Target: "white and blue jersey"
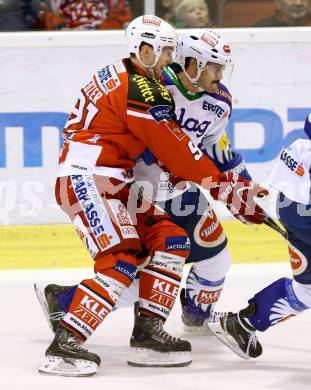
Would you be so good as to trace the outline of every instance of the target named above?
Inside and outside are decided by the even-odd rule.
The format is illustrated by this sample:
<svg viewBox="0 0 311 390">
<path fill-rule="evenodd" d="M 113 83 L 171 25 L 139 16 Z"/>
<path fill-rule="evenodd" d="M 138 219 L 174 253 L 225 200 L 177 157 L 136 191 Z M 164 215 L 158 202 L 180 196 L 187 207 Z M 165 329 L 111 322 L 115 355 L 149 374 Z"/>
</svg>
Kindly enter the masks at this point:
<svg viewBox="0 0 311 390">
<path fill-rule="evenodd" d="M 304 139 L 298 139 L 289 146 L 281 151 L 281 153 L 267 182 L 282 193 L 289 199 L 295 202 L 306 205 L 310 205 L 311 180 L 310 178 L 311 162 L 311 141 Z"/>
<path fill-rule="evenodd" d="M 175 105 L 175 113 L 176 119 L 183 131 L 187 134 L 194 144 L 198 146 L 215 164 L 222 172 L 232 170 L 250 180 L 250 178 L 241 155 L 232 151 L 229 140 L 226 133 L 226 129 L 232 110 L 232 98 L 228 90 L 223 84 L 219 84 L 218 89 L 216 93 L 201 92 L 195 93 L 188 91 L 179 80 L 172 67 L 167 67 L 163 73 L 162 81 L 169 90 L 174 99 Z M 149 199 L 161 201 L 169 199 L 180 195 L 181 191 L 176 190 L 169 180 L 168 175 L 163 172 L 158 166 L 149 151 L 146 151 L 134 169 L 136 180 L 151 183 L 151 186 L 145 187 L 145 196 Z M 153 194 L 149 191 L 153 188 Z M 185 186 L 184 190 L 189 187 Z"/>
<path fill-rule="evenodd" d="M 279 191 L 276 207 L 278 217 L 288 232 L 289 250 L 291 263 L 295 279 L 302 283 L 307 283 L 311 284 L 311 141 L 304 139 L 298 139 L 287 148 L 283 149 L 267 182 Z"/>
<path fill-rule="evenodd" d="M 147 149 L 138 161 L 134 169 L 136 181 L 140 187 L 144 187 L 144 197 L 160 205 L 172 218 L 175 223 L 185 229 L 191 240 L 191 254 L 186 262 L 195 262 L 213 257 L 225 248 L 227 240 L 219 220 L 209 204 L 205 196 L 197 186 L 186 182 L 184 187 L 177 190 L 170 181 L 170 175 L 160 168 L 151 152 Z M 226 132 L 226 128 L 232 109 L 230 93 L 224 85 L 220 84 L 217 93 L 200 92 L 196 93 L 189 92 L 182 84 L 173 69 L 174 65 L 165 69 L 162 80 L 173 96 L 175 103 L 175 111 L 176 119 L 182 129 L 189 137 L 215 164 L 222 171 L 234 170 L 245 177 L 250 178 L 241 155 L 232 151 Z M 190 213 L 185 212 L 191 209 Z"/>
<path fill-rule="evenodd" d="M 169 90 L 174 99 L 175 105 L 175 113 L 177 121 L 184 132 L 187 134 L 194 144 L 199 146 L 199 148 L 219 165 L 227 163 L 232 159 L 229 140 L 226 135 L 226 129 L 232 110 L 232 98 L 228 90 L 223 84 L 219 84 L 217 93 L 200 92 L 196 93 L 191 92 L 185 89 L 171 68 L 167 67 L 163 75 L 163 82 Z"/>
<path fill-rule="evenodd" d="M 288 234 L 288 250 L 290 262 L 292 268 L 293 278 L 284 277 L 275 281 L 257 293 L 248 302 L 256 305 L 256 313 L 247 319 L 256 330 L 263 331 L 276 324 L 297 315 L 307 309 L 311 307 L 311 180 L 311 140 L 298 139 L 287 148 L 283 149 L 267 182 L 279 191 L 276 204 L 277 214 Z"/>
</svg>

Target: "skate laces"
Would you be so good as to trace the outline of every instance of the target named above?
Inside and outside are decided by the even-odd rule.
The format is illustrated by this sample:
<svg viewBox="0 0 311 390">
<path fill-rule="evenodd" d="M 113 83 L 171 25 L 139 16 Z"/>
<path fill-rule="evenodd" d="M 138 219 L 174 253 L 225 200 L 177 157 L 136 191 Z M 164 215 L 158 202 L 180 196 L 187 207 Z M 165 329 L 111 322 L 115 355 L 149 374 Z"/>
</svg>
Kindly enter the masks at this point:
<svg viewBox="0 0 311 390">
<path fill-rule="evenodd" d="M 49 315 L 49 319 L 52 320 L 61 320 L 64 316 L 66 313 L 64 311 L 60 311 L 58 312 L 50 313 Z"/>
<path fill-rule="evenodd" d="M 257 347 L 258 338 L 257 337 L 254 331 L 251 331 L 249 335 L 249 344 L 255 348 Z"/>
<path fill-rule="evenodd" d="M 254 347 L 255 350 L 257 347 L 258 340 L 256 334 L 256 332 L 257 331 L 248 329 L 243 323 L 240 317 L 240 315 L 241 314 L 237 313 L 237 319 L 238 323 L 243 331 L 247 333 L 248 337 L 248 345 Z"/>
<path fill-rule="evenodd" d="M 179 341 L 180 339 L 173 336 L 172 336 L 164 330 L 162 320 L 155 318 L 154 321 L 155 327 L 154 325 L 154 330 L 158 333 L 160 337 L 164 339 L 165 341 L 174 343 Z"/>
<path fill-rule="evenodd" d="M 209 319 L 208 317 L 208 322 L 210 323 L 219 322 L 222 317 L 224 317 L 225 320 L 229 312 L 218 311 L 214 311 L 212 310 Z"/>
<path fill-rule="evenodd" d="M 88 352 L 88 350 L 84 348 L 81 347 L 82 342 L 81 340 L 74 336 L 69 336 L 67 339 L 67 343 L 70 348 L 78 352 Z"/>
</svg>

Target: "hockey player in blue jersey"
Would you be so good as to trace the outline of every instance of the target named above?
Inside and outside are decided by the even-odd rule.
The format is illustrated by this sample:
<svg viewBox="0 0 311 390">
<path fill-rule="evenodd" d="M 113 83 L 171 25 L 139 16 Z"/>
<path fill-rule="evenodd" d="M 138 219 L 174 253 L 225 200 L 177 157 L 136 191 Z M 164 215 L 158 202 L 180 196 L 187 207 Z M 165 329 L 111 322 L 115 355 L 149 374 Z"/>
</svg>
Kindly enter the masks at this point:
<svg viewBox="0 0 311 390">
<path fill-rule="evenodd" d="M 180 40 L 177 52 L 177 62 L 164 70 L 162 80 L 173 96 L 176 105 L 175 112 L 178 121 L 183 130 L 200 149 L 204 153 L 208 155 L 222 172 L 233 171 L 247 179 L 251 179 L 241 155 L 232 150 L 226 134 L 226 129 L 232 108 L 232 98 L 227 88 L 221 82 L 225 70 L 232 65 L 230 46 L 221 36 L 212 30 L 202 29 L 191 31 Z M 187 183 L 177 189 L 173 184 L 179 181 L 170 175 L 147 149 L 137 163 L 135 169 L 136 183 L 148 181 L 152 186 L 144 186 L 144 196 L 164 209 L 172 218 L 174 222 L 185 229 L 191 240 L 191 253 L 187 261 L 192 264 L 186 283 L 186 288 L 181 291 L 182 317 L 186 330 L 203 333 L 207 330 L 207 323 L 216 319 L 218 315 L 214 308 L 220 296 L 231 261 L 231 257 L 227 246 L 227 238 L 219 220 L 205 196 L 197 186 Z M 60 314 L 69 306 L 73 289 L 51 285 L 44 291 L 38 293 L 51 321 L 57 324 L 58 318 L 51 313 L 59 310 Z M 137 285 L 133 284 L 119 302 L 121 306 L 140 299 Z M 60 292 L 57 302 L 61 303 L 60 307 L 46 302 L 55 300 L 56 292 Z M 236 215 L 243 222 L 251 223 L 251 220 L 247 221 Z M 145 307 L 142 299 L 140 306 Z M 148 188 L 153 189 L 148 194 Z"/>
<path fill-rule="evenodd" d="M 278 196 L 276 206 L 278 216 L 288 235 L 288 248 L 293 278 L 280 278 L 257 293 L 248 301 L 249 305 L 244 309 L 235 314 L 231 314 L 217 322 L 209 325 L 214 334 L 225 344 L 236 353 L 246 359 L 259 357 L 262 352 L 262 347 L 257 338 L 256 331 L 264 331 L 271 327 L 300 313 L 311 307 L 311 176 L 311 141 L 306 139 L 298 139 L 282 151 L 271 175 L 267 182 L 278 190 Z M 305 132 L 311 140 L 311 112 L 305 122 Z"/>
</svg>

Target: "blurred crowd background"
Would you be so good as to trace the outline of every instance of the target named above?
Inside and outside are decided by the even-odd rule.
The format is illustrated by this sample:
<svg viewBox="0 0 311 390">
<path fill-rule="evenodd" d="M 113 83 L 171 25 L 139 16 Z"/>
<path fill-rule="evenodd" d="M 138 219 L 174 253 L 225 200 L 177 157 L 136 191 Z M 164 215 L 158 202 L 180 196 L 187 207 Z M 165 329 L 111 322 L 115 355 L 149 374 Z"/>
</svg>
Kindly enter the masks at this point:
<svg viewBox="0 0 311 390">
<path fill-rule="evenodd" d="M 226 27 L 276 27 L 299 26 L 311 26 L 311 0 L 145 0 L 16 0 L 0 0 L 0 31 L 54 30 L 69 30 L 76 29 L 80 30 L 99 29 L 124 29 L 132 19 L 144 13 L 147 2 L 154 3 L 155 14 L 163 18 L 177 28 Z"/>
</svg>

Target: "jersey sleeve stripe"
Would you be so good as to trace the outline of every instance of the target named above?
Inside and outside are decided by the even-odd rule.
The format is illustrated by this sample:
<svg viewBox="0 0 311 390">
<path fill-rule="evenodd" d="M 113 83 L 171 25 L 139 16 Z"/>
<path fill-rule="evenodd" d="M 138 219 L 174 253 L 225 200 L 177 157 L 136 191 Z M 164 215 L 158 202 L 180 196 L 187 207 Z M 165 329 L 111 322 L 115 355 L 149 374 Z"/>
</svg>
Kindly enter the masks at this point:
<svg viewBox="0 0 311 390">
<path fill-rule="evenodd" d="M 152 120 L 153 120 L 153 117 L 149 114 L 144 113 L 131 110 L 127 109 L 127 113 L 128 115 L 138 117 L 147 119 Z"/>
<path fill-rule="evenodd" d="M 128 108 L 132 108 L 132 109 L 144 112 L 145 112 L 152 106 L 143 106 L 139 104 L 136 104 L 136 102 L 131 102 L 133 103 L 128 102 L 127 106 Z"/>
<path fill-rule="evenodd" d="M 150 106 L 152 105 L 148 104 L 142 102 L 129 99 L 128 100 L 129 105 L 136 105 L 148 108 L 152 107 Z"/>
</svg>

